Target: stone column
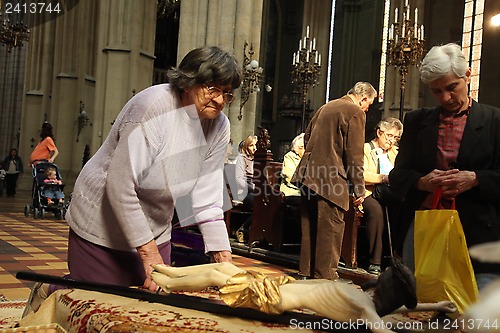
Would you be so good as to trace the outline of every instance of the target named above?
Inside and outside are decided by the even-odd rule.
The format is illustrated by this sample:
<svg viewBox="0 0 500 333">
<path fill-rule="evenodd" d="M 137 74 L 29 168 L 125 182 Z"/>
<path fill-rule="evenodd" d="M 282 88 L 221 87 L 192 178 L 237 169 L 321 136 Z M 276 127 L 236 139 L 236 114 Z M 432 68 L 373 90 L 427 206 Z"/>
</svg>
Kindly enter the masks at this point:
<svg viewBox="0 0 500 333">
<path fill-rule="evenodd" d="M 263 0 L 221 0 L 217 1 L 197 0 L 181 1 L 178 50 L 178 62 L 192 49 L 206 45 L 218 45 L 223 49 L 234 54 L 240 63 L 243 64 L 243 52 L 245 40 L 253 45 L 254 53 L 253 59 L 259 60 L 262 20 Z M 229 116 L 233 141 L 237 143 L 250 134 L 254 134 L 257 102 L 257 94 L 252 94 L 243 109 L 243 117 L 241 122 L 238 118 L 240 107 L 240 91 L 236 90 L 236 100 L 223 111 Z"/>
</svg>

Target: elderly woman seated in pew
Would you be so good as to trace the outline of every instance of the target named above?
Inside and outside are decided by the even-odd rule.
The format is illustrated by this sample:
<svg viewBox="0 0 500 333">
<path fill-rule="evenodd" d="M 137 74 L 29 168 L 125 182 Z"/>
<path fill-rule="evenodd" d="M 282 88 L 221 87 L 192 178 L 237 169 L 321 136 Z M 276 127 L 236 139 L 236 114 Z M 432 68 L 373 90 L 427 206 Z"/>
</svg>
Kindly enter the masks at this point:
<svg viewBox="0 0 500 333">
<path fill-rule="evenodd" d="M 300 189 L 294 184 L 290 182 L 300 161 L 304 153 L 304 133 L 301 133 L 293 139 L 291 146 L 291 150 L 284 156 L 281 175 L 282 175 L 282 181 L 280 187 L 280 191 L 285 194 L 285 199 L 287 204 L 294 206 L 300 206 Z"/>
<path fill-rule="evenodd" d="M 235 175 L 237 187 L 237 196 L 238 200 L 242 201 L 244 206 L 249 210 L 253 210 L 254 194 L 255 185 L 253 181 L 254 169 L 253 165 L 254 161 L 254 155 L 257 148 L 257 136 L 253 135 L 249 135 L 242 143 L 241 150 L 236 159 L 235 171 Z M 236 232 L 237 240 L 242 243 L 247 237 L 249 228 L 252 220 L 252 216 L 247 218 L 247 219 Z"/>
</svg>

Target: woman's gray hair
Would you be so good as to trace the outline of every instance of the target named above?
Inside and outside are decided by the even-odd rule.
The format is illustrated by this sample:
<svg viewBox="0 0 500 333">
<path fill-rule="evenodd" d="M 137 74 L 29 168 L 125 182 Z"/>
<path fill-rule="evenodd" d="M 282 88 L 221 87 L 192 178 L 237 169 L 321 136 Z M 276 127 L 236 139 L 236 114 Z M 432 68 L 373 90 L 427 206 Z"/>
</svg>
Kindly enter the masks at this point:
<svg viewBox="0 0 500 333">
<path fill-rule="evenodd" d="M 426 85 L 440 78 L 450 74 L 454 74 L 460 78 L 465 78 L 469 66 L 460 46 L 454 43 L 447 43 L 449 44 L 432 47 L 424 58 L 419 70 L 420 71 L 421 81 Z"/>
<path fill-rule="evenodd" d="M 352 94 L 358 96 L 365 96 L 370 99 L 374 99 L 377 95 L 377 92 L 373 86 L 368 82 L 358 82 L 346 93 L 348 94 Z"/>
<path fill-rule="evenodd" d="M 174 67 L 167 72 L 169 83 L 181 91 L 189 87 L 197 85 L 217 85 L 221 87 L 230 86 L 233 90 L 238 88 L 241 85 L 242 75 L 241 69 L 235 57 L 227 52 L 215 46 L 205 46 L 191 51 L 183 58 L 178 67 Z"/>
<path fill-rule="evenodd" d="M 298 135 L 292 140 L 291 146 L 291 150 L 294 151 L 296 151 L 296 149 L 302 141 L 302 144 L 304 144 L 304 133 L 302 133 Z"/>
<path fill-rule="evenodd" d="M 375 129 L 375 133 L 377 136 L 377 130 L 380 129 L 380 131 L 385 132 L 392 129 L 396 129 L 400 132 L 399 136 L 401 136 L 403 131 L 403 126 L 402 122 L 398 119 L 393 117 L 388 117 L 378 122 L 376 127 Z"/>
</svg>

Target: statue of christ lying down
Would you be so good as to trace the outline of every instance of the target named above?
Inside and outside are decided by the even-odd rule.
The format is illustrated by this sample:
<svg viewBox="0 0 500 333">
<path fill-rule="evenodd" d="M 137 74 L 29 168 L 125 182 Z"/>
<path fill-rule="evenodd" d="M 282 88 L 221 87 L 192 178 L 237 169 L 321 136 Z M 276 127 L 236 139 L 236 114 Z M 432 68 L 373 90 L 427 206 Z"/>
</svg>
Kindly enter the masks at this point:
<svg viewBox="0 0 500 333">
<path fill-rule="evenodd" d="M 288 276 L 271 277 L 264 274 L 251 271 L 245 271 L 227 262 L 183 267 L 174 267 L 163 265 L 153 265 L 154 271 L 151 278 L 166 292 L 202 290 L 209 287 L 219 287 L 220 297 L 228 306 L 252 308 L 270 314 L 277 314 L 296 309 L 308 309 L 333 320 L 345 322 L 362 320 L 366 323 L 374 323 L 368 326 L 375 332 L 392 332 L 376 324 L 382 322 L 381 317 L 390 313 L 398 311 L 428 311 L 455 312 L 457 309 L 453 303 L 447 301 L 429 304 L 417 304 L 415 288 L 415 280 L 411 271 L 399 261 L 395 261 L 392 265 L 383 272 L 378 279 L 373 300 L 365 293 L 354 285 L 345 283 L 322 279 L 304 280 L 296 280 Z"/>
</svg>

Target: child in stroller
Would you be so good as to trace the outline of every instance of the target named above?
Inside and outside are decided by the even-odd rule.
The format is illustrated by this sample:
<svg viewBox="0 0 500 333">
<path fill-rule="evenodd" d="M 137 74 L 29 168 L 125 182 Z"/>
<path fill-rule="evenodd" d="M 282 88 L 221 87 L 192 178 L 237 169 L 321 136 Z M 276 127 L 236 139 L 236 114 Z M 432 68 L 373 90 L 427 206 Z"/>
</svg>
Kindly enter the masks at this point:
<svg viewBox="0 0 500 333">
<path fill-rule="evenodd" d="M 35 164 L 33 164 L 33 170 L 32 205 L 25 205 L 25 216 L 29 216 L 32 212 L 34 218 L 45 218 L 45 213 L 48 211 L 52 211 L 58 219 L 63 219 L 67 207 L 64 204 L 64 185 L 57 166 L 54 164 L 47 161 L 39 161 Z"/>
<path fill-rule="evenodd" d="M 53 167 L 48 167 L 45 172 L 45 176 L 43 189 L 42 196 L 46 198 L 48 206 L 53 205 L 55 199 L 57 199 L 58 204 L 61 206 L 64 204 L 64 195 L 61 189 L 62 181 L 57 178 L 57 170 Z"/>
</svg>

